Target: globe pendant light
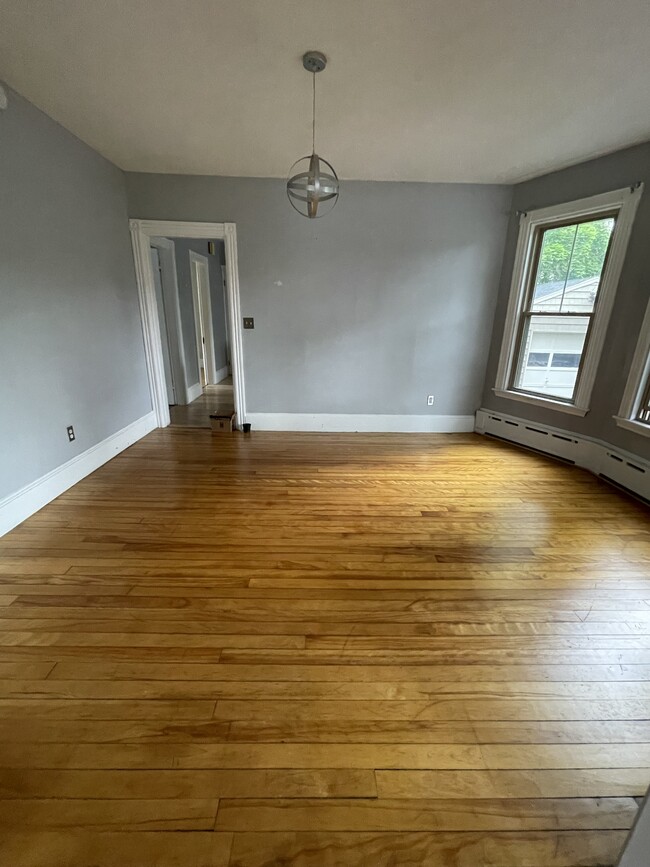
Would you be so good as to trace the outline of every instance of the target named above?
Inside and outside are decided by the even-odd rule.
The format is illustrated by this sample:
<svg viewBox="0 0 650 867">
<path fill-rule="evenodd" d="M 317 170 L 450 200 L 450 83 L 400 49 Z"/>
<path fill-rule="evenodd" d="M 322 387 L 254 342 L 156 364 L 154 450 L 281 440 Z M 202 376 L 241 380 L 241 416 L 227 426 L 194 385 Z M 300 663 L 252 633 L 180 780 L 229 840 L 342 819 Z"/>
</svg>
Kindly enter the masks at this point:
<svg viewBox="0 0 650 867">
<path fill-rule="evenodd" d="M 290 176 L 287 182 L 287 194 L 292 207 L 302 215 L 311 218 L 322 217 L 332 209 L 339 198 L 339 180 L 332 165 L 315 152 L 315 143 L 316 73 L 321 72 L 326 66 L 326 58 L 321 52 L 309 51 L 303 55 L 303 66 L 307 71 L 312 73 L 313 91 L 312 120 L 312 154 L 296 161 L 290 169 Z M 324 209 L 320 206 L 325 202 L 329 203 Z"/>
</svg>

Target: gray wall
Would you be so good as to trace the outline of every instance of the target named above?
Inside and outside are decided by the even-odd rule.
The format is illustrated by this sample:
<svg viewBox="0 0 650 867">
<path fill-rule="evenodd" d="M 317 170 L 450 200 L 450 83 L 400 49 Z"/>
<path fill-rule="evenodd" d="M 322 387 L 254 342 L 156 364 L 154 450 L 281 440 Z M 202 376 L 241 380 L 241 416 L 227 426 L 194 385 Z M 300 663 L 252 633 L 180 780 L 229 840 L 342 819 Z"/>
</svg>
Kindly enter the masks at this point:
<svg viewBox="0 0 650 867">
<path fill-rule="evenodd" d="M 242 315 L 255 317 L 255 330 L 243 332 L 248 411 L 322 413 L 471 414 L 479 407 L 511 194 L 510 187 L 403 183 L 345 182 L 335 212 L 322 220 L 308 221 L 290 209 L 282 180 L 134 174 L 126 174 L 130 217 L 139 218 L 236 222 L 238 236 Z M 435 394 L 435 407 L 427 409 L 426 394 Z"/>
<path fill-rule="evenodd" d="M 208 254 L 208 240 L 169 238 L 174 242 L 181 322 L 185 358 L 186 384 L 189 387 L 199 382 L 199 376 L 190 263 L 189 256 L 190 250 L 207 257 L 209 265 L 210 295 L 215 346 L 216 370 L 226 366 L 226 326 L 224 310 L 223 284 L 221 273 L 221 265 L 224 260 L 224 241 L 215 240 L 216 250 L 214 255 Z"/>
<path fill-rule="evenodd" d="M 517 185 L 514 189 L 513 211 L 509 226 L 491 348 L 486 374 L 483 404 L 486 408 L 566 429 L 613 444 L 640 455 L 650 455 L 650 442 L 647 438 L 618 427 L 612 419 L 618 412 L 650 293 L 650 258 L 648 251 L 650 240 L 650 142 Z M 518 220 L 514 210 L 526 211 L 559 203 L 566 202 L 632 185 L 638 181 L 644 181 L 646 186 L 636 216 L 619 284 L 602 357 L 592 395 L 590 412 L 583 418 L 497 397 L 492 392 L 495 382 L 518 234 Z"/>
<path fill-rule="evenodd" d="M 16 491 L 151 411 L 133 261 L 129 238 L 123 173 L 15 93 L 9 90 L 9 107 L 0 117 L 0 498 Z M 67 442 L 66 426 L 73 423 L 77 437 L 74 443 Z"/>
</svg>

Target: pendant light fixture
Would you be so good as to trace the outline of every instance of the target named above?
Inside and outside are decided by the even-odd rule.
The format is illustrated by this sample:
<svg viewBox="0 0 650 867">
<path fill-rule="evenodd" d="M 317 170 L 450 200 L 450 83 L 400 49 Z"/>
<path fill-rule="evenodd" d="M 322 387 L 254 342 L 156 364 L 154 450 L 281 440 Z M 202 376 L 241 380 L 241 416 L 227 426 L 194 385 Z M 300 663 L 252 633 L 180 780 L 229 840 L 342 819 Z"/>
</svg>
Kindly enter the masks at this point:
<svg viewBox="0 0 650 867">
<path fill-rule="evenodd" d="M 327 61 L 325 55 L 317 51 L 309 51 L 303 55 L 303 67 L 312 74 L 313 95 L 312 106 L 312 154 L 296 161 L 290 170 L 290 176 L 287 182 L 287 194 L 292 207 L 302 215 L 311 218 L 322 217 L 333 208 L 339 198 L 339 182 L 338 177 L 332 165 L 316 153 L 315 146 L 316 80 L 316 73 L 324 71 Z M 325 202 L 329 203 L 324 209 L 320 206 Z"/>
</svg>

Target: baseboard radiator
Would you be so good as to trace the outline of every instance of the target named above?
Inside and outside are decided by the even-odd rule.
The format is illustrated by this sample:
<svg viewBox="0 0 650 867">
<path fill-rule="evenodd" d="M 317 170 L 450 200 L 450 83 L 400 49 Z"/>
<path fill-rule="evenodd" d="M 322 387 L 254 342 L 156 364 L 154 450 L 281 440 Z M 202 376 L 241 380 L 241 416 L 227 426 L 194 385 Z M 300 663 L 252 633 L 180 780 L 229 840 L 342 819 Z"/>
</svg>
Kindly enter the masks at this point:
<svg viewBox="0 0 650 867">
<path fill-rule="evenodd" d="M 514 443 L 536 452 L 544 454 L 588 470 L 604 480 L 650 505 L 650 462 L 603 442 L 582 437 L 570 432 L 511 416 L 482 409 L 477 412 L 475 431 L 480 434 Z"/>
</svg>

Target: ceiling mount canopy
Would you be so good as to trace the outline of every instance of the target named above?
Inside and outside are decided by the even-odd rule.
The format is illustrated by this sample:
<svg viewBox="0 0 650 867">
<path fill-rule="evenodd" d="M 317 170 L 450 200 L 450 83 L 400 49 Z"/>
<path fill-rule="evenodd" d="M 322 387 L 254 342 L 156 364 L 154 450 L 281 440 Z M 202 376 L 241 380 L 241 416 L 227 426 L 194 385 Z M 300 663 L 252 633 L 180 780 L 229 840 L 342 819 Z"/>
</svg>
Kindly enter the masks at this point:
<svg viewBox="0 0 650 867">
<path fill-rule="evenodd" d="M 318 51 L 309 51 L 304 54 L 302 60 L 304 68 L 312 74 L 312 154 L 296 161 L 290 169 L 290 176 L 287 182 L 287 194 L 292 207 L 302 215 L 312 219 L 323 216 L 331 210 L 337 202 L 339 194 L 339 182 L 338 177 L 331 163 L 318 155 L 315 148 L 316 82 L 316 73 L 323 71 L 328 63 L 325 55 Z M 321 207 L 323 203 L 328 203 L 325 209 Z"/>
</svg>

